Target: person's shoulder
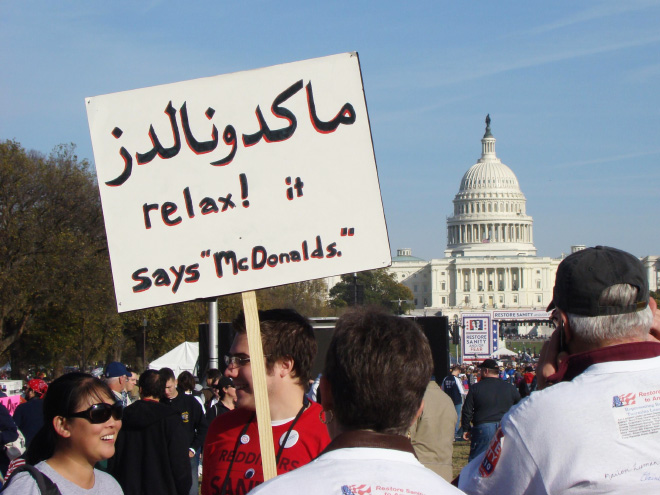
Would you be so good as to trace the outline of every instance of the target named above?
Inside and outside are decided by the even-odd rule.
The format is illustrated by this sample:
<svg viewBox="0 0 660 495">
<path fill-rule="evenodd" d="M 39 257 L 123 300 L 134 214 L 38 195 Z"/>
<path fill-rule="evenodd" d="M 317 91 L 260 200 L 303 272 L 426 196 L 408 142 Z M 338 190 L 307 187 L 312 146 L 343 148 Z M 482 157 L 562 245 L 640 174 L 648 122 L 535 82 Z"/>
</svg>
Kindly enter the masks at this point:
<svg viewBox="0 0 660 495">
<path fill-rule="evenodd" d="M 258 485 L 249 494 L 279 494 L 286 495 L 300 492 L 302 486 L 315 486 L 314 494 L 321 495 L 343 493 L 354 493 L 350 489 L 359 484 L 365 493 L 370 493 L 366 490 L 370 485 L 395 486 L 406 493 L 415 494 L 451 495 L 463 493 L 435 473 L 418 463 L 390 464 L 385 460 L 386 471 L 391 473 L 379 476 L 380 480 L 376 482 L 370 466 L 366 464 L 362 470 L 361 460 L 328 458 L 321 456 L 308 464 Z M 317 484 L 319 479 L 325 480 L 322 485 Z M 356 467 L 360 474 L 356 478 Z"/>
<path fill-rule="evenodd" d="M 12 476 L 8 484 L 5 485 L 2 491 L 3 495 L 41 495 L 36 481 L 29 472 L 20 472 L 13 475 Z"/>
<path fill-rule="evenodd" d="M 100 495 L 123 495 L 123 491 L 121 487 L 114 477 L 107 473 L 97 469 L 94 469 L 95 481 L 95 487 Z"/>
</svg>

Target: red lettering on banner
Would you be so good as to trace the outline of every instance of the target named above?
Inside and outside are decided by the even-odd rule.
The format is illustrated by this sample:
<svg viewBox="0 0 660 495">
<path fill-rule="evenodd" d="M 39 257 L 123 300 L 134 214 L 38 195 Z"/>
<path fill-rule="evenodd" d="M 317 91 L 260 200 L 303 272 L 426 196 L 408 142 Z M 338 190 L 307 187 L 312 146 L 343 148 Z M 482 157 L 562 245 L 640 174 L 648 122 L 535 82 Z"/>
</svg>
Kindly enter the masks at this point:
<svg viewBox="0 0 660 495">
<path fill-rule="evenodd" d="M 479 469 L 480 476 L 484 478 L 488 477 L 493 473 L 501 454 L 502 442 L 503 434 L 501 428 L 498 429 L 492 440 Z"/>
</svg>

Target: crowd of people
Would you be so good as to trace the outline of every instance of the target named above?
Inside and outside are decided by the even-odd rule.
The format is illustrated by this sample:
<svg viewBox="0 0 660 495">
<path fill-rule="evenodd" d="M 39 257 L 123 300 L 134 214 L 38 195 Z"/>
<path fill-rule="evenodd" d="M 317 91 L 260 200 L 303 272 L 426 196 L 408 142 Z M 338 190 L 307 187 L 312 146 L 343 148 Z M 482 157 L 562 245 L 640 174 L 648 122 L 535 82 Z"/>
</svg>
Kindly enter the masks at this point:
<svg viewBox="0 0 660 495">
<path fill-rule="evenodd" d="M 311 368 L 318 348 L 308 320 L 292 310 L 259 311 L 259 316 L 277 477 L 266 481 L 261 456 L 254 384 L 244 315 L 233 321 L 236 334 L 225 361 L 226 371 L 209 370 L 202 387 L 188 371 L 176 377 L 171 369 L 147 370 L 139 376 L 120 363 L 108 363 L 101 378 L 78 372 L 65 374 L 49 384 L 38 379 L 28 381 L 24 401 L 12 416 L 0 406 L 0 427 L 5 449 L 0 454 L 0 469 L 8 477 L 4 490 L 8 495 L 39 494 L 213 495 L 309 493 L 350 495 L 400 493 L 425 495 L 452 494 L 660 493 L 660 313 L 649 293 L 645 269 L 633 255 L 611 248 L 597 247 L 573 253 L 559 265 L 550 309 L 556 330 L 544 346 L 537 368 L 505 366 L 490 358 L 471 366 L 454 366 L 446 377 L 432 380 L 433 362 L 428 340 L 415 322 L 371 308 L 355 308 L 338 319 L 326 356 L 323 374 L 312 381 Z M 470 440 L 469 464 L 452 480 L 452 442 Z M 20 449 L 21 436 L 28 448 Z"/>
</svg>

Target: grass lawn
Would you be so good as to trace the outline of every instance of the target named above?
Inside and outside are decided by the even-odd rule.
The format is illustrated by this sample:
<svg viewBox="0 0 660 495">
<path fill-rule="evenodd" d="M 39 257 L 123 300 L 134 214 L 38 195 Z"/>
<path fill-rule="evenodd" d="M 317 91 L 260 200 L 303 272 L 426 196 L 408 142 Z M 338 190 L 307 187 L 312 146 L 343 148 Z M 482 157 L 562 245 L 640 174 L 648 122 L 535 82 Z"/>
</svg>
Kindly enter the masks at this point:
<svg viewBox="0 0 660 495">
<path fill-rule="evenodd" d="M 470 446 L 470 442 L 462 441 L 458 441 L 453 443 L 453 477 L 458 476 L 461 470 L 468 462 L 469 450 Z"/>
</svg>

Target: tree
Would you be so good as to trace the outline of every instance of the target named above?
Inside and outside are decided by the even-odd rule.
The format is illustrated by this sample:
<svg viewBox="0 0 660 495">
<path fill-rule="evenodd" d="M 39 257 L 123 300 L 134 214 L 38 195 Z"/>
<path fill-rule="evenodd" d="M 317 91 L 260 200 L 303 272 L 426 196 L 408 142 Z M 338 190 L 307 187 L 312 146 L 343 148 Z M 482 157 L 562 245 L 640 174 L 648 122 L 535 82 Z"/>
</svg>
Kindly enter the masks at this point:
<svg viewBox="0 0 660 495">
<path fill-rule="evenodd" d="M 341 281 L 330 290 L 331 303 L 334 307 L 341 308 L 357 304 L 372 305 L 378 305 L 386 308 L 395 313 L 403 313 L 415 307 L 410 303 L 404 301 L 412 301 L 414 296 L 408 287 L 397 282 L 392 274 L 385 269 L 366 271 L 357 273 L 357 281 L 352 274 L 342 275 Z"/>
<path fill-rule="evenodd" d="M 94 175 L 88 162 L 78 160 L 73 144 L 57 146 L 47 158 L 37 152 L 27 152 L 15 141 L 0 142 L 0 353 L 11 347 L 15 355 L 21 357 L 20 339 L 32 327 L 37 335 L 37 322 L 45 326 L 48 322 L 47 315 L 67 313 L 67 317 L 61 319 L 64 325 L 77 319 L 79 328 L 97 328 L 97 320 L 107 317 L 107 308 L 113 299 L 109 284 L 109 268 L 99 196 Z M 104 334 L 89 339 L 95 343 L 102 343 Z M 49 340 L 31 345 L 39 345 L 46 351 Z M 28 341 L 23 347 L 31 347 Z"/>
</svg>

